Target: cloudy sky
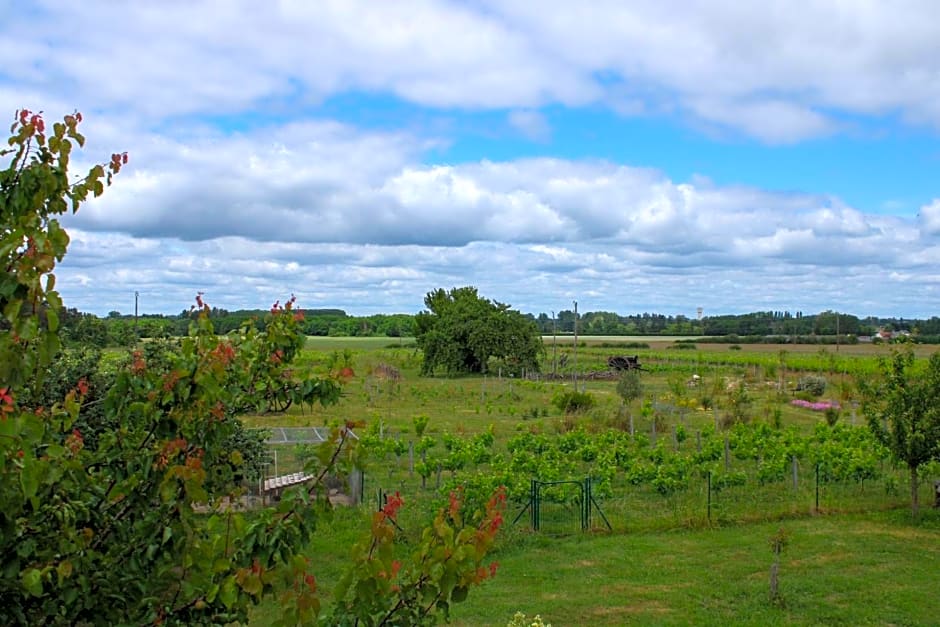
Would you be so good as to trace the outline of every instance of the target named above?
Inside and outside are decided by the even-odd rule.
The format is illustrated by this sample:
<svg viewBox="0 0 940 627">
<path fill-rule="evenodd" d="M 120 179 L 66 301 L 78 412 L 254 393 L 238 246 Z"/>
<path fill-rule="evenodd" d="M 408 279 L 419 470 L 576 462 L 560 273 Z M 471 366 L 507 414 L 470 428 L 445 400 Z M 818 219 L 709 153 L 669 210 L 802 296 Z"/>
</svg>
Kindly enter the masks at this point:
<svg viewBox="0 0 940 627">
<path fill-rule="evenodd" d="M 428 290 L 474 284 L 487 296 L 533 313 L 572 308 L 637 313 L 721 314 L 773 309 L 920 317 L 940 315 L 940 30 L 935 1 L 672 1 L 668 0 L 435 2 L 415 1 L 36 1 L 0 0 L 0 111 L 43 110 L 49 120 L 79 109 L 85 117 L 85 165 L 126 149 L 132 161 L 104 196 L 65 221 L 73 243 L 57 275 L 67 305 L 96 313 L 131 312 L 137 290 L 143 312 L 180 312 L 202 291 L 210 304 L 232 309 L 263 307 L 294 292 L 303 307 L 339 307 L 352 313 L 417 312 Z"/>
</svg>

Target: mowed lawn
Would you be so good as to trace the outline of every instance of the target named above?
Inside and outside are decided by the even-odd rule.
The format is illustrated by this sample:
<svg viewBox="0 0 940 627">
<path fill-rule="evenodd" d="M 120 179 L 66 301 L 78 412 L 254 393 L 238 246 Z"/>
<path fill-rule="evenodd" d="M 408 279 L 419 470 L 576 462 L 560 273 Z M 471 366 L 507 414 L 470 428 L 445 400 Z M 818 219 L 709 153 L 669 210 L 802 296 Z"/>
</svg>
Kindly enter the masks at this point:
<svg viewBox="0 0 940 627">
<path fill-rule="evenodd" d="M 451 624 L 458 626 L 504 626 L 518 610 L 530 617 L 539 614 L 555 627 L 637 625 L 940 625 L 936 600 L 940 582 L 940 510 L 925 510 L 918 525 L 912 524 L 909 509 L 864 514 L 819 516 L 775 522 L 703 529 L 631 534 L 578 534 L 555 538 L 510 527 L 492 558 L 499 563 L 497 576 L 471 591 L 469 599 L 452 607 Z M 315 536 L 309 552 L 325 602 L 346 565 L 350 545 L 364 538 L 366 518 L 360 511 L 342 511 Z M 782 528 L 790 539 L 779 564 L 779 603 L 769 600 L 770 538 Z M 251 625 L 268 625 L 279 615 L 275 602 L 267 602 L 253 612 Z"/>
<path fill-rule="evenodd" d="M 701 530 L 627 535 L 572 536 L 564 538 L 531 537 L 493 556 L 501 564 L 497 577 L 472 593 L 465 603 L 454 606 L 454 625 L 504 625 L 516 611 L 540 615 L 556 627 L 575 625 L 940 625 L 937 595 L 940 590 L 940 516 L 936 510 L 927 513 L 919 526 L 910 524 L 910 511 L 896 510 L 891 512 L 852 516 L 822 516 L 789 521 Z M 769 541 L 781 526 L 791 539 L 781 558 L 779 573 L 781 603 L 769 601 L 769 570 L 773 559 Z"/>
</svg>

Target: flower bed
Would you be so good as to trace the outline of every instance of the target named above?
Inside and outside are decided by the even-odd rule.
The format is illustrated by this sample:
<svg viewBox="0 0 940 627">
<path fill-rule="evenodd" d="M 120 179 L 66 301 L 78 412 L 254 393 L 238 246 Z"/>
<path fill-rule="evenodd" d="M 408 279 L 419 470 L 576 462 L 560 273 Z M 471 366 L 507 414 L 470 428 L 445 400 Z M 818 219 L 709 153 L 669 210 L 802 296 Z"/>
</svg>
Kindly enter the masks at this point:
<svg viewBox="0 0 940 627">
<path fill-rule="evenodd" d="M 821 401 L 813 402 L 800 399 L 795 399 L 790 402 L 791 405 L 808 409 L 815 411 L 825 411 L 831 409 L 839 410 L 841 408 L 839 403 L 831 401 Z"/>
</svg>

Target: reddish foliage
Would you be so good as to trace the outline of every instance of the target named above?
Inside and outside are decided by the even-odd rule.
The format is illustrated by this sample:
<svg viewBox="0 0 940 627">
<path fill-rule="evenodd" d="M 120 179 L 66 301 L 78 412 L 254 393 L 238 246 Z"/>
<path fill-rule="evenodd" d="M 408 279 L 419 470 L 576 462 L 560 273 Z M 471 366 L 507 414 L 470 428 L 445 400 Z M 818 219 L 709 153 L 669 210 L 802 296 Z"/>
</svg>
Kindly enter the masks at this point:
<svg viewBox="0 0 940 627">
<path fill-rule="evenodd" d="M 173 458 L 177 456 L 180 452 L 185 450 L 188 444 L 187 440 L 183 438 L 176 438 L 165 443 L 160 453 L 156 464 L 157 468 L 162 469 L 166 467 Z"/>
<path fill-rule="evenodd" d="M 143 358 L 143 355 L 141 351 L 138 350 L 133 352 L 133 362 L 131 368 L 131 372 L 136 375 L 142 374 L 146 369 L 146 364 Z"/>
<path fill-rule="evenodd" d="M 0 414 L 5 418 L 5 414 L 12 412 L 14 408 L 14 399 L 12 394 L 7 387 L 0 388 Z"/>
<path fill-rule="evenodd" d="M 169 392 L 173 390 L 176 384 L 180 378 L 180 374 L 174 371 L 169 373 L 164 377 L 163 384 L 162 388 L 164 392 Z"/>
<path fill-rule="evenodd" d="M 209 411 L 213 418 L 220 421 L 224 418 L 225 412 L 225 408 L 222 402 L 220 401 Z"/>
<path fill-rule="evenodd" d="M 448 511 L 449 515 L 452 520 L 456 520 L 458 514 L 460 509 L 460 502 L 457 494 L 455 491 L 451 491 L 449 495 L 449 502 Z"/>
<path fill-rule="evenodd" d="M 79 429 L 73 429 L 72 433 L 66 437 L 65 444 L 67 448 L 71 451 L 73 455 L 78 453 L 83 448 L 84 444 L 83 437 Z"/>
<path fill-rule="evenodd" d="M 228 366 L 235 358 L 235 349 L 228 341 L 222 341 L 211 351 L 210 355 L 216 360 L 224 366 Z"/>
<path fill-rule="evenodd" d="M 399 492 L 397 490 L 394 495 L 389 495 L 386 500 L 386 504 L 382 509 L 382 513 L 390 519 L 395 520 L 399 509 L 400 509 L 404 502 Z"/>
</svg>

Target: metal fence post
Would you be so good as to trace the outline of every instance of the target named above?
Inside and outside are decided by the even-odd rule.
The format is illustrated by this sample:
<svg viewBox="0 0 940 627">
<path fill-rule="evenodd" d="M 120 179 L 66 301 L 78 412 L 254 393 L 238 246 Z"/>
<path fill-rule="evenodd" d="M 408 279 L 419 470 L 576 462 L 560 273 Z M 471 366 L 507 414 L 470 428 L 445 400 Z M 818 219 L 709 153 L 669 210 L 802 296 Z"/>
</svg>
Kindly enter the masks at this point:
<svg viewBox="0 0 940 627">
<path fill-rule="evenodd" d="M 712 474 L 710 470 L 707 473 L 707 518 L 710 523 L 711 520 L 711 484 Z"/>
<path fill-rule="evenodd" d="M 582 485 L 582 501 L 581 508 L 582 514 L 581 527 L 582 531 L 586 531 L 590 529 L 590 510 L 591 488 L 591 477 L 586 477 Z"/>
<path fill-rule="evenodd" d="M 814 513 L 819 513 L 819 463 L 817 462 L 815 469 L 815 508 Z"/>
<path fill-rule="evenodd" d="M 531 526 L 534 532 L 538 530 L 538 520 L 537 503 L 538 493 L 537 480 L 533 479 L 532 478 L 530 486 L 530 504 L 531 502 L 530 518 Z"/>
</svg>

